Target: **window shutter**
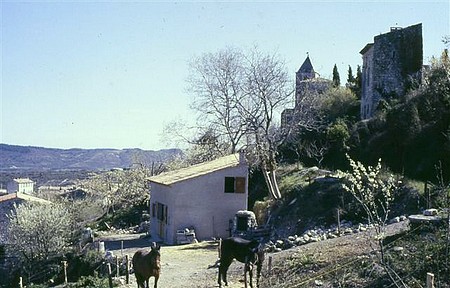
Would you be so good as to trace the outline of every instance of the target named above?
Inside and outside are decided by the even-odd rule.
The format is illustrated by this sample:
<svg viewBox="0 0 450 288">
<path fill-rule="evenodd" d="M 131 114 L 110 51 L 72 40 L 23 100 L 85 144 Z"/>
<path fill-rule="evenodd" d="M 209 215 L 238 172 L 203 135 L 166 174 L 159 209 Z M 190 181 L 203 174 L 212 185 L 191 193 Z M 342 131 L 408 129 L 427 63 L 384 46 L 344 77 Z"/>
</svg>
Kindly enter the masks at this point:
<svg viewBox="0 0 450 288">
<path fill-rule="evenodd" d="M 236 177 L 236 193 L 245 193 L 246 182 L 246 178 L 244 177 Z"/>
<path fill-rule="evenodd" d="M 164 214 L 164 220 L 167 225 L 168 221 L 168 206 L 166 205 L 164 206 L 165 210 L 165 214 L 164 212 L 165 216 Z"/>
</svg>

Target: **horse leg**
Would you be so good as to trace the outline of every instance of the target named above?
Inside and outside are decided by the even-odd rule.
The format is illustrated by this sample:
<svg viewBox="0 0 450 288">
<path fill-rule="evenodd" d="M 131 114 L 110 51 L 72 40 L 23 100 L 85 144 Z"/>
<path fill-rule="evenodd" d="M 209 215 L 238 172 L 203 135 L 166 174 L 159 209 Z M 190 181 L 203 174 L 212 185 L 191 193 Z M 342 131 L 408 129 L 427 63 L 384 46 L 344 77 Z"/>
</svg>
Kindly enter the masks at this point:
<svg viewBox="0 0 450 288">
<path fill-rule="evenodd" d="M 146 283 L 145 288 L 149 288 L 149 279 L 148 277 L 145 281 L 145 285 Z"/>
<path fill-rule="evenodd" d="M 257 265 L 257 288 L 259 288 L 259 281 L 261 274 L 262 267 L 262 263 L 260 262 L 258 262 Z"/>
<path fill-rule="evenodd" d="M 157 284 L 159 277 L 159 275 L 155 275 L 154 278 L 155 276 L 154 287 L 155 288 L 157 288 Z"/>
<path fill-rule="evenodd" d="M 245 264 L 244 267 L 244 287 L 247 288 L 247 264 Z"/>
<path fill-rule="evenodd" d="M 250 287 L 253 288 L 252 282 L 253 272 L 253 264 L 250 263 L 248 267 L 249 271 L 250 279 Z"/>
<path fill-rule="evenodd" d="M 219 271 L 218 280 L 219 288 L 222 287 L 221 284 L 221 278 L 224 282 L 226 287 L 227 285 L 228 287 L 227 278 L 227 271 L 232 261 L 232 258 L 231 260 L 227 259 L 221 259 L 219 267 Z"/>
<path fill-rule="evenodd" d="M 135 273 L 136 280 L 137 286 L 139 288 L 145 288 L 144 284 L 144 280 L 142 278 L 139 274 Z"/>
</svg>

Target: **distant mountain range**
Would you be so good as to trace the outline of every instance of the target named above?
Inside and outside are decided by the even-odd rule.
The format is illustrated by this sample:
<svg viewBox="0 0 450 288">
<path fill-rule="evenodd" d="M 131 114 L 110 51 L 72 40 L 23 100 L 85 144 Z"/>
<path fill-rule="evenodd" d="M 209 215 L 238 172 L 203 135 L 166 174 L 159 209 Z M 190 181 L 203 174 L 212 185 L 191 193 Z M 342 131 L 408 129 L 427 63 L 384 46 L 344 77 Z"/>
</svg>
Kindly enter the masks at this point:
<svg viewBox="0 0 450 288">
<path fill-rule="evenodd" d="M 127 168 L 131 166 L 135 163 L 142 163 L 150 166 L 154 162 L 163 162 L 169 159 L 175 155 L 182 152 L 177 149 L 166 149 L 157 151 L 136 149 L 60 149 L 2 144 L 0 144 L 0 170 L 52 170 L 65 169 L 76 170 L 80 169 L 89 170 L 100 170 L 116 168 Z"/>
</svg>

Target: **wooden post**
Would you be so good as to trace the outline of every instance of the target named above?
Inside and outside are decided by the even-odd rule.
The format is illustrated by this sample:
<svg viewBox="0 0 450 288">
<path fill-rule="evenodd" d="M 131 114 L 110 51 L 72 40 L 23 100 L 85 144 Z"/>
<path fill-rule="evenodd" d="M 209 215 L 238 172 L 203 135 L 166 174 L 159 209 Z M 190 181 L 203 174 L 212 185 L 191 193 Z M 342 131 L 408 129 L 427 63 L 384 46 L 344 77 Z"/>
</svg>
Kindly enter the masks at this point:
<svg viewBox="0 0 450 288">
<path fill-rule="evenodd" d="M 120 271 L 119 260 L 118 256 L 116 256 L 116 277 L 119 277 L 120 275 Z"/>
<path fill-rule="evenodd" d="M 129 279 L 130 281 L 129 277 L 130 279 L 129 275 L 130 277 L 129 264 L 129 258 L 128 254 L 125 255 L 126 269 L 126 284 L 129 284 L 130 283 Z"/>
<path fill-rule="evenodd" d="M 67 261 L 62 261 L 64 274 L 64 284 L 67 284 L 68 283 L 67 278 Z"/>
<path fill-rule="evenodd" d="M 18 285 L 19 283 L 19 288 L 23 288 L 23 278 L 21 277 L 19 277 L 19 281 Z"/>
<path fill-rule="evenodd" d="M 272 269 L 272 256 L 269 256 L 268 261 L 268 274 L 271 275 Z"/>
<path fill-rule="evenodd" d="M 338 229 L 338 233 L 340 236 L 341 232 L 340 217 L 340 210 L 338 207 L 337 211 L 337 215 Z"/>
<path fill-rule="evenodd" d="M 435 288 L 434 283 L 434 274 L 429 272 L 427 273 L 426 286 L 428 288 Z"/>
<path fill-rule="evenodd" d="M 109 287 L 112 288 L 113 288 L 112 274 L 111 269 L 111 265 L 108 261 L 107 266 L 108 275 L 109 283 Z"/>
</svg>

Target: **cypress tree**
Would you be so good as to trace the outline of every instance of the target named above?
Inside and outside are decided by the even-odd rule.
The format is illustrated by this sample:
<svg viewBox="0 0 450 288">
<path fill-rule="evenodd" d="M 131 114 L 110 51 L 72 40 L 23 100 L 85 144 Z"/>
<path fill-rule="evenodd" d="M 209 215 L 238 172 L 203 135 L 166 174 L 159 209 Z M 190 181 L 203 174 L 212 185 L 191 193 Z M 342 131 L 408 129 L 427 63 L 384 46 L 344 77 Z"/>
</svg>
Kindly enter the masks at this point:
<svg viewBox="0 0 450 288">
<path fill-rule="evenodd" d="M 351 66 L 349 65 L 348 71 L 348 75 L 347 84 L 351 86 L 355 85 L 355 77 L 353 75 Z"/>
<path fill-rule="evenodd" d="M 356 95 L 358 100 L 362 99 L 361 98 L 362 79 L 362 77 L 361 66 L 359 65 L 358 64 L 357 69 L 355 81 L 355 91 L 354 91 Z"/>
<path fill-rule="evenodd" d="M 333 80 L 332 78 L 333 83 L 333 87 L 339 87 L 340 85 L 340 78 L 339 73 L 337 67 L 337 66 L 335 63 L 333 70 Z"/>
</svg>

